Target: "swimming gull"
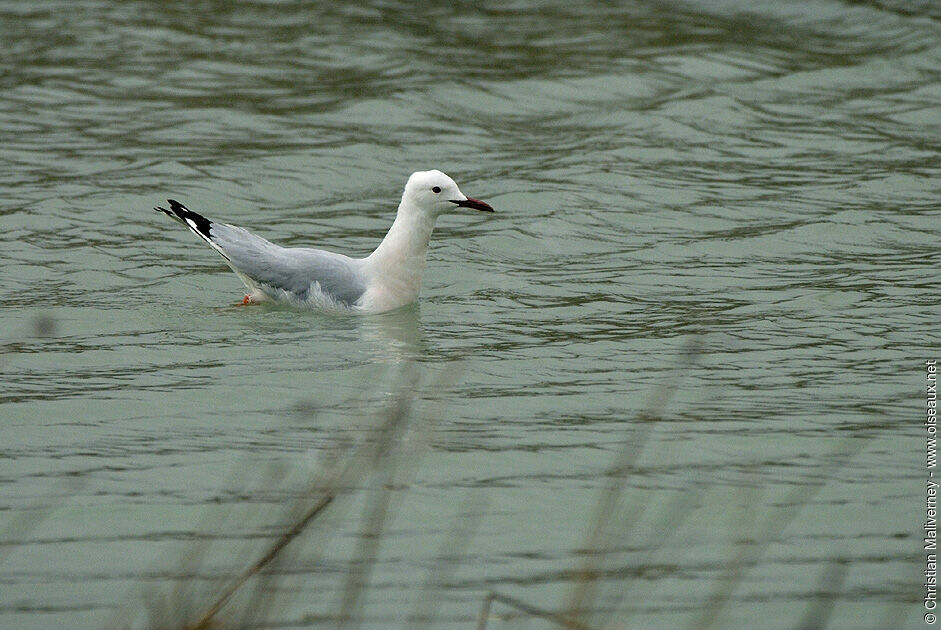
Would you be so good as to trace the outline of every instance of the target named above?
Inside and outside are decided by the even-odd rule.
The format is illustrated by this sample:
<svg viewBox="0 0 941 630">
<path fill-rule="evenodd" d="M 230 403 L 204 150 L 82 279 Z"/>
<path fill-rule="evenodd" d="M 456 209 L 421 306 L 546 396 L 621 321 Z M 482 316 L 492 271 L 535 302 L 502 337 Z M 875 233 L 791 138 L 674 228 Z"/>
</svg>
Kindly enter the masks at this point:
<svg viewBox="0 0 941 630">
<path fill-rule="evenodd" d="M 413 173 L 406 184 L 394 222 L 379 246 L 367 257 L 358 259 L 320 249 L 281 247 L 240 227 L 210 220 L 174 200 L 169 200 L 170 210 L 160 207 L 154 209 L 182 223 L 220 254 L 250 292 L 244 299 L 243 305 L 272 300 L 320 309 L 372 313 L 388 311 L 416 301 L 419 294 L 427 249 L 436 219 L 446 210 L 455 206 L 493 213 L 493 208 L 485 202 L 464 195 L 453 180 L 439 170 Z"/>
</svg>

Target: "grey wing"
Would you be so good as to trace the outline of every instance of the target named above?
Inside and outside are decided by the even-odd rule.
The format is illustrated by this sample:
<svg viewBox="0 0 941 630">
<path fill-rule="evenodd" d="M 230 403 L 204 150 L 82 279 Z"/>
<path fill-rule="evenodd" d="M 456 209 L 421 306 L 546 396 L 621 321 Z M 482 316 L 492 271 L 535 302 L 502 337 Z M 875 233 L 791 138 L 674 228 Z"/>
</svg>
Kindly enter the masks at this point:
<svg viewBox="0 0 941 630">
<path fill-rule="evenodd" d="M 224 257 L 229 265 L 249 289 L 261 291 L 277 299 L 281 290 L 300 300 L 306 300 L 314 289 L 318 289 L 334 301 L 350 305 L 354 304 L 366 289 L 366 282 L 358 261 L 339 254 L 307 248 L 285 248 L 274 244 L 239 227 L 213 221 L 187 208 L 177 201 L 170 199 L 170 210 L 160 207 L 154 209 L 182 223 Z"/>
<path fill-rule="evenodd" d="M 213 222 L 209 233 L 213 242 L 227 259 L 235 272 L 252 288 L 258 288 L 266 293 L 284 291 L 301 300 L 308 299 L 311 291 L 318 289 L 335 301 L 350 305 L 356 302 L 366 289 L 366 283 L 357 261 L 346 256 L 321 250 L 305 248 L 286 248 L 276 245 L 237 226 Z"/>
</svg>

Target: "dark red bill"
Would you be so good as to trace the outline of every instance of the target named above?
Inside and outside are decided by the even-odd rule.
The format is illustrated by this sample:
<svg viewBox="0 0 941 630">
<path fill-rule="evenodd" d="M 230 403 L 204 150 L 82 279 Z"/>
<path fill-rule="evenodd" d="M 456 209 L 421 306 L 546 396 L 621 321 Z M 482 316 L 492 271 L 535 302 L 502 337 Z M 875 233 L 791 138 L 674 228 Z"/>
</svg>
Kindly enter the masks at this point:
<svg viewBox="0 0 941 630">
<path fill-rule="evenodd" d="M 461 200 L 449 200 L 453 203 L 460 207 L 465 207 L 480 211 L 489 212 L 494 212 L 494 209 L 488 204 L 480 200 L 468 197 L 467 199 Z"/>
</svg>

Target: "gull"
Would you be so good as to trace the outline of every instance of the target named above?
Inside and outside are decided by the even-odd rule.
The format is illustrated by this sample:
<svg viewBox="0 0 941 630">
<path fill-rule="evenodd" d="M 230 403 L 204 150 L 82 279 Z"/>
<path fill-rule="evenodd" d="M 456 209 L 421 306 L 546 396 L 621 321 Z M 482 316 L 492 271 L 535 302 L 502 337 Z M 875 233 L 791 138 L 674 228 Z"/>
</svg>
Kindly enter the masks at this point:
<svg viewBox="0 0 941 630">
<path fill-rule="evenodd" d="M 183 224 L 220 254 L 249 290 L 242 303 L 246 305 L 267 301 L 281 302 L 328 311 L 363 313 L 381 313 L 413 303 L 418 299 L 429 241 L 438 216 L 455 206 L 493 213 L 493 208 L 485 202 L 464 195 L 449 176 L 438 170 L 414 172 L 408 179 L 392 226 L 377 248 L 366 258 L 355 258 L 321 249 L 282 247 L 237 226 L 211 220 L 187 208 L 176 200 L 167 200 L 171 208 L 155 207 L 158 211 Z"/>
</svg>

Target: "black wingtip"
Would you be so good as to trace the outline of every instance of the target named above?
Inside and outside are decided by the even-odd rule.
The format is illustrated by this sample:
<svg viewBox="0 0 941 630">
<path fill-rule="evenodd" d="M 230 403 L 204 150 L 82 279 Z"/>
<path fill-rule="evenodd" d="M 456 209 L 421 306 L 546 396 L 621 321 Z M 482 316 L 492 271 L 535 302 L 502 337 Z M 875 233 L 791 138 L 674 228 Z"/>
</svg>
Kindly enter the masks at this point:
<svg viewBox="0 0 941 630">
<path fill-rule="evenodd" d="M 155 207 L 155 210 L 162 212 L 173 218 L 177 218 L 186 224 L 208 240 L 210 237 L 211 221 L 205 217 L 188 209 L 182 204 L 176 200 L 172 199 L 168 199 L 170 210 L 165 209 L 161 207 Z"/>
</svg>

